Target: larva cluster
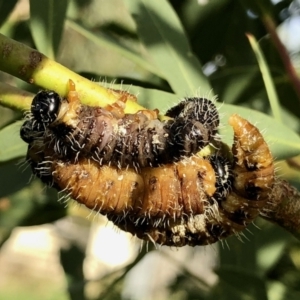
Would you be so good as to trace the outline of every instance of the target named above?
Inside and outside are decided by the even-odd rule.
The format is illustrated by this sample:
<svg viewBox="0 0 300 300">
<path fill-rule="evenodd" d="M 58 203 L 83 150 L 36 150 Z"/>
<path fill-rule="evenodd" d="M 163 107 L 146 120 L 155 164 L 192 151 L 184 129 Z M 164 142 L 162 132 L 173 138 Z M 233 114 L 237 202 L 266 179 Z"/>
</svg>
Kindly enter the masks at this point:
<svg viewBox="0 0 300 300">
<path fill-rule="evenodd" d="M 191 246 L 211 244 L 233 234 L 237 235 L 250 223 L 254 220 L 265 205 L 272 188 L 274 180 L 274 171 L 273 158 L 267 145 L 258 129 L 247 121 L 237 115 L 232 115 L 229 121 L 234 130 L 234 143 L 232 149 L 234 156 L 234 161 L 232 166 L 224 157 L 214 156 L 209 159 L 214 172 L 207 168 L 206 176 L 201 179 L 202 185 L 199 189 L 202 193 L 195 188 L 195 183 L 199 177 L 194 173 L 188 173 L 194 169 L 190 160 L 194 160 L 195 158 L 189 158 L 185 170 L 190 186 L 187 188 L 189 201 L 196 200 L 202 208 L 202 212 L 194 210 L 190 214 L 183 210 L 181 215 L 176 218 L 165 216 L 161 218 L 152 217 L 144 219 L 140 219 L 130 214 L 121 218 L 113 214 L 108 214 L 108 218 L 124 230 L 128 231 L 143 239 L 147 239 L 163 245 L 178 246 L 191 245 Z M 196 158 L 199 163 L 198 170 L 208 165 L 203 158 Z M 213 194 L 209 194 L 207 183 L 216 188 Z M 216 178 L 212 179 L 214 174 Z"/>
<path fill-rule="evenodd" d="M 151 166 L 161 159 L 158 153 L 155 159 L 151 158 L 152 163 L 144 164 L 144 157 L 140 156 L 138 172 L 135 165 L 127 163 L 112 164 L 106 158 L 101 160 L 100 151 L 96 160 L 81 143 L 96 134 L 95 127 L 103 134 L 103 127 L 93 126 L 93 134 L 82 132 L 83 128 L 90 132 L 90 127 L 83 127 L 85 118 L 80 120 L 81 112 L 95 110 L 87 106 L 79 107 L 77 101 L 70 101 L 70 97 L 66 111 L 62 102 L 55 114 L 41 108 L 36 109 L 37 97 L 33 102 L 31 116 L 21 129 L 21 135 L 29 143 L 28 158 L 34 173 L 45 182 L 93 210 L 105 215 L 119 227 L 145 240 L 149 240 L 162 245 L 177 246 L 189 245 L 193 246 L 210 244 L 230 235 L 239 233 L 256 217 L 267 200 L 274 181 L 274 167 L 271 153 L 259 130 L 247 121 L 237 115 L 231 116 L 230 123 L 234 131 L 234 143 L 232 149 L 233 158 L 220 152 L 203 157 L 194 154 L 194 146 L 187 149 L 185 143 L 192 140 L 189 136 L 185 141 L 173 139 L 171 144 L 165 143 L 171 152 L 171 147 L 185 149 L 185 154 L 168 160 L 163 159 L 161 165 L 155 167 Z M 166 128 L 167 124 L 171 124 L 172 131 L 176 131 L 176 122 L 189 116 L 191 122 L 197 122 L 202 126 L 200 131 L 194 131 L 193 136 L 194 140 L 203 140 L 202 132 L 214 137 L 219 120 L 208 112 L 212 107 L 207 101 L 192 98 L 169 110 L 168 115 L 173 118 L 171 123 L 164 123 L 153 117 L 147 117 L 147 122 L 157 121 L 164 125 L 158 128 Z M 53 132 L 57 132 L 60 140 L 62 134 L 58 128 L 68 128 L 73 124 L 71 120 L 75 121 L 84 138 L 76 140 L 81 150 L 71 151 L 68 147 L 74 147 L 74 141 L 70 144 L 59 144 L 58 139 Z M 130 118 L 125 115 L 121 118 L 114 117 L 114 112 L 100 109 L 109 118 L 105 121 L 110 127 L 119 129 L 124 119 Z M 144 125 L 139 116 L 134 119 Z M 91 119 L 101 117 L 90 114 Z M 130 120 L 130 126 L 134 126 L 134 122 Z M 204 123 L 212 125 L 203 127 Z M 152 115 L 149 110 L 146 115 Z M 117 160 L 122 161 L 120 155 Z M 63 132 L 68 135 L 68 131 Z M 149 140 L 153 139 L 153 134 Z"/>
<path fill-rule="evenodd" d="M 173 118 L 165 121 L 158 120 L 158 111 L 143 110 L 133 114 L 124 114 L 124 103 L 119 102 L 106 108 L 88 106 L 80 104 L 75 88 L 71 88 L 68 98 L 63 98 L 53 91 L 42 91 L 35 96 L 32 103 L 31 112 L 28 119 L 24 124 L 21 130 L 21 136 L 25 142 L 30 142 L 40 136 L 43 140 L 46 136 L 53 143 L 53 151 L 61 157 L 88 157 L 96 161 L 101 165 L 110 164 L 120 168 L 133 167 L 138 170 L 144 167 L 154 167 L 179 160 L 184 157 L 195 154 L 217 138 L 217 128 L 219 124 L 219 117 L 215 105 L 210 101 L 204 98 L 187 98 L 165 114 Z"/>
</svg>

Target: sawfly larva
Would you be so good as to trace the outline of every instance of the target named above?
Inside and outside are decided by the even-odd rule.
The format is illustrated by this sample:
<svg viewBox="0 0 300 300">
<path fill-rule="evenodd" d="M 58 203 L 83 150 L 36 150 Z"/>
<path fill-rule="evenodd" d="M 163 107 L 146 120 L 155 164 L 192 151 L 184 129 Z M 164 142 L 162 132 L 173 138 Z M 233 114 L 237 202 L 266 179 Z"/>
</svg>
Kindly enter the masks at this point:
<svg viewBox="0 0 300 300">
<path fill-rule="evenodd" d="M 219 117 L 215 105 L 209 100 L 202 98 L 188 98 L 169 110 L 167 114 L 171 119 L 162 122 L 158 117 L 158 111 L 145 110 L 132 114 L 124 114 L 126 95 L 118 102 L 105 108 L 82 105 L 71 81 L 68 97 L 64 99 L 54 92 L 46 91 L 39 92 L 33 100 L 30 114 L 21 129 L 21 137 L 29 144 L 27 157 L 34 173 L 44 182 L 91 209 L 105 215 L 117 226 L 145 240 L 160 244 L 179 247 L 186 245 L 196 246 L 210 244 L 231 235 L 238 235 L 259 213 L 267 201 L 274 182 L 274 167 L 272 155 L 259 130 L 246 120 L 237 115 L 231 115 L 229 122 L 234 131 L 234 141 L 231 153 L 218 150 L 203 157 L 195 153 L 216 140 Z"/>
<path fill-rule="evenodd" d="M 232 115 L 229 121 L 234 131 L 234 142 L 232 148 L 232 156 L 217 152 L 204 157 L 192 154 L 179 160 L 156 167 L 140 167 L 138 172 L 134 167 L 122 167 L 108 164 L 100 165 L 98 161 L 83 150 L 78 156 L 76 151 L 69 151 L 68 147 L 73 146 L 66 143 L 64 151 L 58 151 L 57 139 L 53 138 L 53 133 L 47 135 L 48 125 L 45 129 L 30 120 L 31 125 L 25 122 L 23 129 L 29 142 L 28 159 L 35 174 L 45 182 L 93 210 L 105 215 L 119 227 L 142 239 L 163 245 L 178 246 L 189 245 L 193 246 L 210 244 L 231 235 L 240 233 L 259 213 L 266 203 L 274 181 L 274 167 L 272 155 L 267 145 L 258 129 L 246 120 L 237 115 Z M 172 117 L 184 114 L 179 107 L 169 110 Z M 59 123 L 51 123 L 52 127 L 59 126 L 64 119 L 58 115 Z M 75 110 L 71 110 L 78 126 L 78 115 Z M 111 112 L 106 110 L 105 114 L 110 116 Z M 157 119 L 148 119 L 150 122 Z M 72 119 L 69 114 L 68 121 Z M 28 129 L 33 128 L 32 133 Z M 102 132 L 102 127 L 98 129 Z"/>
</svg>

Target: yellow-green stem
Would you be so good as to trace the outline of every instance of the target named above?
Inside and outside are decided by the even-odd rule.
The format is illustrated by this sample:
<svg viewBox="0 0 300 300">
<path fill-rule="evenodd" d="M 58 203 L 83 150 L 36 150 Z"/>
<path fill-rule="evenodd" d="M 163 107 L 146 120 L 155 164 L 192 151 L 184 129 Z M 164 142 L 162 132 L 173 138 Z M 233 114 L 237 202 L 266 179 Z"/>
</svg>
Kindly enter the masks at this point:
<svg viewBox="0 0 300 300">
<path fill-rule="evenodd" d="M 54 90 L 63 96 L 67 95 L 68 89 L 68 82 L 70 78 L 73 81 L 80 96 L 82 103 L 90 105 L 105 106 L 114 103 L 119 99 L 120 95 L 119 93 L 103 87 L 95 82 L 90 81 L 73 72 L 60 64 L 50 59 L 36 50 L 0 34 L 0 70 L 10 74 L 30 83 L 46 89 Z M 126 112 L 133 113 L 144 108 L 135 102 L 128 100 L 126 107 Z M 20 107 L 10 102 L 2 101 L 2 104 L 10 107 L 19 108 Z M 30 106 L 24 107 L 24 106 L 20 109 L 28 109 Z"/>
<path fill-rule="evenodd" d="M 33 94 L 9 85 L 4 83 L 0 83 L 0 105 L 16 110 L 23 111 L 28 110 L 32 101 Z"/>
</svg>

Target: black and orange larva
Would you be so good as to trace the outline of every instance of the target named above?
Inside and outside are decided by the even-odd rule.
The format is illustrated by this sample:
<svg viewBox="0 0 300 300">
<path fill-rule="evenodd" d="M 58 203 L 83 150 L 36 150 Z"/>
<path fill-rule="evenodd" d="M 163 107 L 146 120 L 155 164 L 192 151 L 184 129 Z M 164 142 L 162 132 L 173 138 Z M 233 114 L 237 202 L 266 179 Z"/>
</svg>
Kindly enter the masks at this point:
<svg viewBox="0 0 300 300">
<path fill-rule="evenodd" d="M 187 98 L 165 114 L 173 119 L 162 121 L 158 120 L 158 111 L 143 110 L 133 114 L 124 114 L 124 104 L 116 103 L 116 105 L 105 108 L 82 105 L 75 90 L 72 86 L 68 98 L 63 98 L 53 91 L 41 91 L 34 97 L 31 107 L 31 112 L 29 117 L 22 127 L 21 136 L 28 144 L 34 138 L 47 136 L 52 141 L 54 152 L 63 157 L 90 157 L 101 165 L 108 164 L 121 168 L 126 167 L 133 167 L 137 169 L 149 166 L 153 167 L 180 160 L 183 156 L 189 156 L 196 153 L 210 143 L 217 139 L 217 129 L 219 125 L 219 116 L 215 105 L 211 101 L 204 98 Z"/>
<path fill-rule="evenodd" d="M 171 218 L 166 216 L 163 218 L 149 217 L 145 219 L 140 219 L 130 214 L 121 217 L 114 214 L 108 214 L 108 218 L 123 230 L 128 231 L 140 238 L 152 241 L 163 245 L 178 246 L 191 245 L 191 246 L 211 244 L 228 236 L 233 235 L 238 235 L 247 225 L 253 221 L 265 205 L 269 198 L 274 182 L 274 167 L 272 155 L 267 145 L 258 129 L 246 120 L 237 115 L 231 115 L 229 122 L 234 130 L 234 143 L 232 147 L 234 158 L 233 165 L 224 164 L 223 157 L 216 156 L 211 159 L 213 169 L 219 177 L 216 181 L 215 188 L 217 189 L 211 197 L 206 191 L 202 196 L 197 195 L 196 199 L 202 203 L 202 213 L 193 212 L 187 215 L 182 209 L 182 215 L 176 218 Z M 232 190 L 227 189 L 217 192 L 221 182 Z M 189 181 L 191 186 L 195 182 L 197 177 L 195 175 L 190 177 Z M 188 194 L 192 199 L 196 189 L 188 190 Z M 233 181 L 223 179 L 231 177 L 230 167 L 232 169 Z M 186 168 L 184 172 L 189 172 L 192 168 Z M 205 177 L 206 180 L 212 177 Z M 202 192 L 207 190 L 203 188 Z M 208 181 L 212 184 L 212 180 Z"/>
<path fill-rule="evenodd" d="M 53 186 L 93 210 L 105 215 L 119 227 L 145 240 L 149 240 L 162 245 L 177 246 L 189 245 L 193 246 L 210 244 L 230 235 L 239 233 L 256 217 L 265 204 L 274 182 L 274 171 L 273 158 L 267 145 L 258 129 L 247 121 L 237 115 L 232 115 L 229 121 L 234 130 L 234 143 L 232 149 L 233 159 L 223 153 L 218 153 L 205 157 L 195 155 L 158 167 L 142 167 L 138 172 L 133 168 L 120 168 L 108 165 L 101 165 L 89 156 L 65 155 L 55 149 L 55 143 L 44 134 L 40 135 L 37 125 L 32 124 L 33 134 L 28 129 L 29 125 L 23 125 L 29 142 L 28 158 L 35 174 L 48 184 Z"/>
</svg>

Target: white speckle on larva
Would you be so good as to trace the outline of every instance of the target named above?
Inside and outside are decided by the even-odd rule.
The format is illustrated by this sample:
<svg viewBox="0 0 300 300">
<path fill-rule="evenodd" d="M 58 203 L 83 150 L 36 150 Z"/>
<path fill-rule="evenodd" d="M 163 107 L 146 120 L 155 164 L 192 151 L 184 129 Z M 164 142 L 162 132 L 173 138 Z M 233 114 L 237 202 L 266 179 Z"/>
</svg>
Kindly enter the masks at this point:
<svg viewBox="0 0 300 300">
<path fill-rule="evenodd" d="M 152 144 L 160 144 L 161 142 L 159 140 L 159 136 L 160 135 L 156 134 L 154 136 L 153 134 L 152 140 Z"/>
</svg>

